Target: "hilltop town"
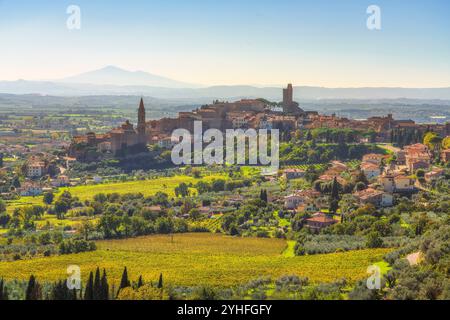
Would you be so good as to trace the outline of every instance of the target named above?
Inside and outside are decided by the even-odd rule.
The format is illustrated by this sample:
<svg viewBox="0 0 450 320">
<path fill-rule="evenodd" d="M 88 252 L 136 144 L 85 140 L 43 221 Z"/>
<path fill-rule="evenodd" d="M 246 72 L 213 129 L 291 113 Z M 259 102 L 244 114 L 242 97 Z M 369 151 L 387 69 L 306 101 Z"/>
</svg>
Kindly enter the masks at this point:
<svg viewBox="0 0 450 320">
<path fill-rule="evenodd" d="M 85 159 L 87 151 L 93 148 L 98 152 L 116 154 L 126 149 L 135 148 L 139 151 L 147 144 L 156 144 L 162 147 L 171 147 L 175 143 L 171 136 L 173 131 L 177 129 L 186 129 L 193 133 L 194 121 L 201 121 L 205 131 L 212 128 L 223 131 L 227 129 L 279 129 L 285 137 L 298 130 L 303 131 L 322 128 L 333 129 L 347 129 L 366 133 L 365 138 L 361 136 L 359 142 L 398 143 L 403 145 L 415 141 L 425 133 L 431 131 L 442 137 L 450 136 L 450 123 L 429 125 L 417 124 L 411 120 L 394 120 L 390 114 L 385 117 L 373 117 L 366 120 L 355 120 L 338 117 L 334 115 L 329 116 L 321 115 L 314 111 L 305 111 L 300 108 L 298 103 L 293 100 L 293 88 L 290 83 L 283 91 L 283 101 L 279 103 L 270 102 L 263 99 L 245 99 L 233 102 L 225 102 L 215 101 L 209 105 L 205 105 L 191 112 L 180 112 L 177 118 L 164 118 L 157 120 L 146 121 L 146 115 L 143 98 L 139 103 L 137 129 L 128 120 L 119 127 L 104 134 L 98 134 L 90 132 L 83 136 L 75 136 L 69 150 L 69 155 L 80 160 Z"/>
</svg>

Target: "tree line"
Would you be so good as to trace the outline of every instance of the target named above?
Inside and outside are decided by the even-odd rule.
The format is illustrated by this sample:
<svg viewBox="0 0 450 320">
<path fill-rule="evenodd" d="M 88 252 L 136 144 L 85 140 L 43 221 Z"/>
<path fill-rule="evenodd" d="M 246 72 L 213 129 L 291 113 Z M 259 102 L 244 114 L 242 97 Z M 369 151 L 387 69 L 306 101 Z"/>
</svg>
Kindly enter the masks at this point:
<svg viewBox="0 0 450 320">
<path fill-rule="evenodd" d="M 127 288 L 134 290 L 138 290 L 145 285 L 149 285 L 151 287 L 159 290 L 163 290 L 164 285 L 162 272 L 156 283 L 149 282 L 145 283 L 141 274 L 136 282 L 132 282 L 129 277 L 127 267 L 124 267 L 118 289 L 109 284 L 107 273 L 105 269 L 101 272 L 98 266 L 95 272 L 91 271 L 85 285 L 79 289 L 74 288 L 70 289 L 69 280 L 61 280 L 51 284 L 50 289 L 45 290 L 43 284 L 39 282 L 35 276 L 31 274 L 23 294 L 23 300 L 114 300 L 120 297 L 121 291 Z M 0 279 L 0 300 L 9 300 L 12 296 L 9 290 L 8 285 L 4 279 Z"/>
</svg>

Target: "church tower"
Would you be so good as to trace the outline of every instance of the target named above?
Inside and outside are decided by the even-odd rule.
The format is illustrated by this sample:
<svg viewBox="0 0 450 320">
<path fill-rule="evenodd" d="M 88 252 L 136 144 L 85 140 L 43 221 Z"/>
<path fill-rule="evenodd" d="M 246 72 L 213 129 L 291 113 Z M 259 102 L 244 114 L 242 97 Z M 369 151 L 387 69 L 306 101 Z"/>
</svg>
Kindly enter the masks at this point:
<svg viewBox="0 0 450 320">
<path fill-rule="evenodd" d="M 138 112 L 138 120 L 137 129 L 139 141 L 139 143 L 147 143 L 146 128 L 146 114 L 144 105 L 143 98 L 141 98 L 139 107 Z"/>
</svg>

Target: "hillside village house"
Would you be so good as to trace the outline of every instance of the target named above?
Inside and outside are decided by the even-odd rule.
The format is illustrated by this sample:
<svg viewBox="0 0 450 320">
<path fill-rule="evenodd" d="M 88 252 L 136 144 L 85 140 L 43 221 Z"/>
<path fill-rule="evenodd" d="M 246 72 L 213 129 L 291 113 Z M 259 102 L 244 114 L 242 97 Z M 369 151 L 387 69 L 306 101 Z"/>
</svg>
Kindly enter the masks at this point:
<svg viewBox="0 0 450 320">
<path fill-rule="evenodd" d="M 324 228 L 325 228 L 334 224 L 338 223 L 338 221 L 327 216 L 326 214 L 320 212 L 315 214 L 310 218 L 306 219 L 305 222 L 306 227 L 310 229 L 312 231 L 317 233 Z"/>
<path fill-rule="evenodd" d="M 362 190 L 354 193 L 355 198 L 358 199 L 361 204 L 372 204 L 376 206 L 377 207 L 389 207 L 393 205 L 393 198 L 392 194 L 388 193 L 378 190 L 376 190 L 372 188 L 367 188 L 369 189 Z"/>
<path fill-rule="evenodd" d="M 43 191 L 42 187 L 38 184 L 33 182 L 25 182 L 22 187 L 18 190 L 21 196 L 37 196 L 42 195 Z"/>
<path fill-rule="evenodd" d="M 410 193 L 415 191 L 414 183 L 415 185 L 415 179 L 412 178 L 401 173 L 396 173 L 394 174 L 388 173 L 379 177 L 378 181 L 382 185 L 385 192 L 392 193 Z"/>
<path fill-rule="evenodd" d="M 385 156 L 381 154 L 377 154 L 371 153 L 372 154 L 367 154 L 363 156 L 362 162 L 365 163 L 370 163 L 374 164 L 378 166 L 381 165 L 382 162 L 385 157 Z"/>
<path fill-rule="evenodd" d="M 297 169 L 291 168 L 293 169 L 285 169 L 283 172 L 283 176 L 288 180 L 301 178 L 305 176 L 306 171 L 301 169 Z"/>
<path fill-rule="evenodd" d="M 370 179 L 378 177 L 381 173 L 381 170 L 379 164 L 375 164 L 372 162 L 366 162 L 361 164 L 361 169 L 364 173 L 367 178 Z"/>
<path fill-rule="evenodd" d="M 27 177 L 32 178 L 37 178 L 42 177 L 45 173 L 45 163 L 41 161 L 33 161 L 27 164 Z"/>
<path fill-rule="evenodd" d="M 331 161 L 331 168 L 328 170 L 332 170 L 340 173 L 344 171 L 348 170 L 348 166 L 344 163 L 340 161 Z"/>
<path fill-rule="evenodd" d="M 320 192 L 318 192 L 314 190 L 304 190 L 300 191 L 297 191 L 292 194 L 285 197 L 284 198 L 284 207 L 289 210 L 293 210 L 298 208 L 298 207 L 303 205 L 310 206 L 314 206 L 314 199 L 320 196 Z"/>
<path fill-rule="evenodd" d="M 428 169 L 430 166 L 432 158 L 430 153 L 428 147 L 423 144 L 416 144 L 404 147 L 405 153 L 406 165 L 411 173 L 413 173 L 419 169 Z"/>
<path fill-rule="evenodd" d="M 346 182 L 346 180 L 339 175 L 337 174 L 324 174 L 319 177 L 318 180 L 324 182 L 331 182 L 336 178 L 339 184 L 344 185 Z"/>
<path fill-rule="evenodd" d="M 68 176 L 64 175 L 61 175 L 56 178 L 57 179 L 52 179 L 51 184 L 54 187 L 58 187 L 69 186 L 70 184 L 70 180 Z"/>
<path fill-rule="evenodd" d="M 284 207 L 289 210 L 292 210 L 296 208 L 301 204 L 303 203 L 304 199 L 303 197 L 298 194 L 290 194 L 292 195 L 285 196 L 284 199 Z"/>
</svg>

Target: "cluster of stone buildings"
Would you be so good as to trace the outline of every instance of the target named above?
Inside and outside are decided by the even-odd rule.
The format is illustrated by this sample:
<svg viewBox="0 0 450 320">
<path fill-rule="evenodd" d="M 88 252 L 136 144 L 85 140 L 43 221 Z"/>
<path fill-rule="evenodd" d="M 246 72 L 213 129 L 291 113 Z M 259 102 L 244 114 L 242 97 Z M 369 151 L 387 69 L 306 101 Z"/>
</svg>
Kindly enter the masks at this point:
<svg viewBox="0 0 450 320">
<path fill-rule="evenodd" d="M 180 112 L 177 118 L 163 118 L 159 120 L 146 121 L 144 103 L 141 99 L 138 111 L 137 127 L 127 121 L 119 127 L 104 134 L 98 134 L 90 132 L 82 136 L 75 136 L 69 150 L 69 155 L 80 159 L 85 154 L 87 149 L 92 148 L 100 152 L 110 152 L 114 154 L 121 150 L 138 145 L 158 144 L 162 147 L 168 147 L 172 145 L 171 136 L 173 131 L 177 129 L 186 129 L 193 132 L 195 121 L 202 121 L 203 131 L 213 128 L 221 130 L 242 128 L 269 129 L 275 128 L 290 131 L 294 130 L 298 127 L 299 119 L 307 117 L 310 113 L 304 112 L 293 99 L 293 88 L 290 84 L 283 92 L 282 112 L 272 111 L 270 107 L 266 101 L 257 99 L 244 99 L 234 102 L 225 102 L 215 101 L 209 105 L 205 105 L 191 112 Z"/>
<path fill-rule="evenodd" d="M 376 164 L 379 168 L 373 176 L 365 175 L 372 181 L 376 181 L 364 193 L 370 195 L 365 200 L 377 206 L 386 207 L 393 205 L 393 194 L 408 195 L 414 193 L 421 188 L 421 184 L 418 180 L 417 173 L 420 168 L 426 173 L 423 178 L 426 183 L 432 183 L 445 174 L 445 169 L 433 166 L 433 156 L 429 149 L 426 145 L 419 143 L 407 146 L 402 149 L 395 152 L 393 159 L 390 163 L 384 163 L 387 157 L 380 155 L 379 160 Z M 444 156 L 440 159 L 444 162 L 448 161 Z M 443 154 L 446 154 L 445 149 Z"/>
<path fill-rule="evenodd" d="M 450 135 L 450 123 L 443 125 L 419 125 L 411 120 L 394 120 L 391 115 L 384 117 L 373 117 L 366 120 L 355 120 L 338 117 L 334 115 L 329 116 L 302 110 L 297 102 L 293 101 L 293 88 L 290 83 L 283 91 L 283 101 L 279 103 L 277 108 L 273 108 L 273 104 L 263 99 L 244 99 L 233 102 L 227 102 L 215 101 L 211 104 L 203 106 L 190 112 L 180 112 L 176 118 L 164 118 L 157 120 L 146 121 L 144 103 L 141 99 L 138 111 L 138 119 L 136 127 L 128 121 L 116 128 L 105 134 L 98 134 L 91 132 L 82 136 L 75 136 L 69 150 L 69 155 L 80 160 L 87 149 L 91 148 L 100 152 L 108 152 L 115 154 L 120 150 L 138 145 L 157 144 L 164 148 L 171 147 L 175 142 L 171 140 L 172 132 L 176 129 L 186 129 L 193 133 L 195 121 L 201 121 L 203 130 L 207 130 L 213 128 L 221 130 L 232 129 L 278 129 L 283 132 L 291 132 L 298 129 L 331 128 L 347 128 L 364 131 L 371 130 L 377 134 L 376 141 L 389 142 L 392 130 L 401 129 L 432 130 L 442 136 Z"/>
<path fill-rule="evenodd" d="M 112 130 L 105 134 L 97 134 L 93 132 L 90 132 L 82 136 L 75 136 L 71 145 L 69 148 L 69 156 L 79 158 L 84 155 L 88 148 L 93 148 L 100 152 L 110 152 L 114 154 L 121 150 L 138 145 L 145 145 L 149 143 L 149 135 L 147 131 L 146 113 L 143 99 L 141 99 L 138 110 L 138 120 L 136 129 L 128 120 L 119 127 Z"/>
<path fill-rule="evenodd" d="M 259 99 L 244 99 L 233 102 L 226 102 L 214 101 L 213 104 L 203 106 L 191 112 L 180 112 L 177 118 L 166 118 L 150 121 L 147 125 L 147 129 L 152 138 L 153 142 L 169 137 L 175 129 L 185 129 L 193 132 L 194 121 L 201 121 L 203 126 L 203 130 L 214 129 L 224 130 L 229 129 L 278 129 L 291 131 L 298 128 L 299 120 L 307 117 L 310 113 L 303 111 L 296 102 L 293 101 L 293 88 L 290 83 L 287 88 L 283 90 L 283 101 L 281 104 L 282 111 L 273 111 L 271 107 L 266 101 Z"/>
</svg>

